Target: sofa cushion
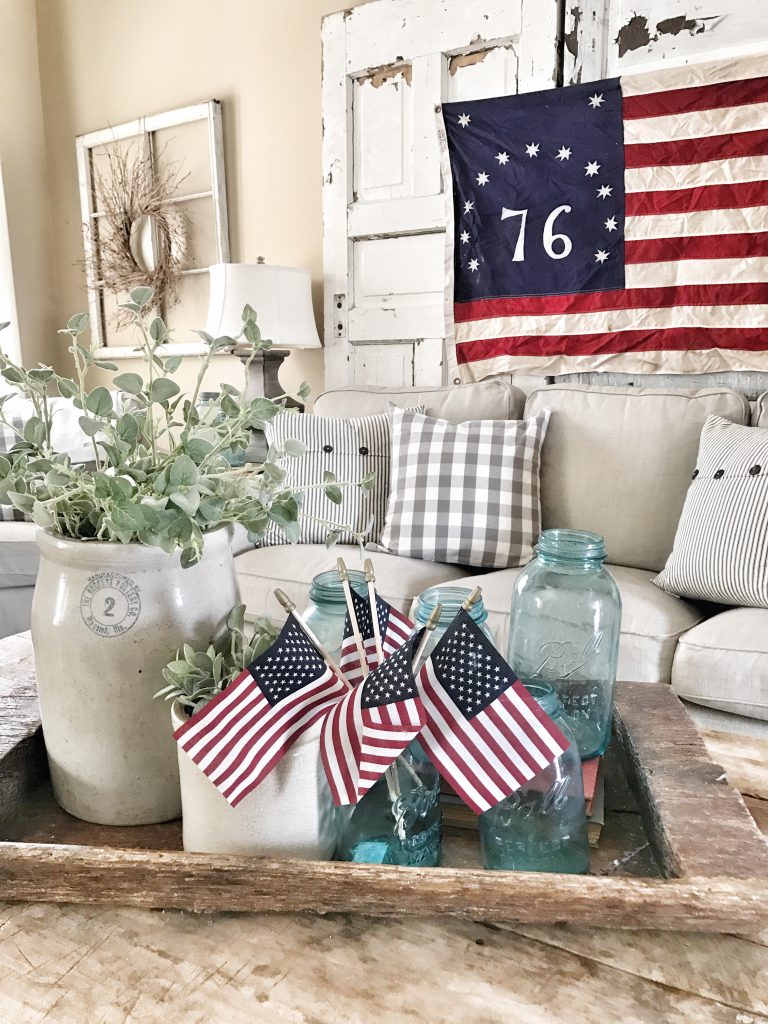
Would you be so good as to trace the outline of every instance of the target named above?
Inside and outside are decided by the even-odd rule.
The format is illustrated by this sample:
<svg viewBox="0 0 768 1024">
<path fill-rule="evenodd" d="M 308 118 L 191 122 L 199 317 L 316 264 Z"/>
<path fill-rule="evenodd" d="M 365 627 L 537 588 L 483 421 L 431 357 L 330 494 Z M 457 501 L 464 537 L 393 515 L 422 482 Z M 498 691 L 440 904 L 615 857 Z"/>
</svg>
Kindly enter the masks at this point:
<svg viewBox="0 0 768 1024">
<path fill-rule="evenodd" d="M 609 569 L 617 582 L 622 597 L 622 621 L 619 656 L 618 677 L 625 680 L 645 682 L 669 682 L 675 648 L 681 635 L 701 621 L 706 612 L 700 607 L 659 591 L 651 582 L 651 574 L 646 571 L 610 565 Z M 516 568 L 491 572 L 486 575 L 467 577 L 461 581 L 461 587 L 481 586 L 484 603 L 489 613 L 487 624 L 500 651 L 506 656 L 510 621 L 510 609 L 513 586 L 522 569 Z"/>
<path fill-rule="evenodd" d="M 701 430 L 708 415 L 715 414 L 742 425 L 749 422 L 750 408 L 745 397 L 722 387 L 689 392 L 575 385 L 554 385 L 532 392 L 526 403 L 525 416 L 550 408 L 552 415 L 542 454 L 541 489 L 543 528 L 561 527 L 588 530 L 603 534 L 612 564 L 660 571 L 671 551 L 677 525 L 695 464 Z"/>
<path fill-rule="evenodd" d="M 342 417 L 371 415 L 385 411 L 390 403 L 403 407 L 424 405 L 426 415 L 447 420 L 454 424 L 476 419 L 517 419 L 521 417 L 525 400 L 525 394 L 507 381 L 492 379 L 458 386 L 419 388 L 392 388 L 369 386 L 356 386 L 333 389 L 320 394 L 316 400 L 312 412 L 317 415 Z"/>
<path fill-rule="evenodd" d="M 701 623 L 681 637 L 675 656 L 672 671 L 672 686 L 679 696 L 687 701 L 751 718 L 768 721 L 768 608 L 737 608 L 721 612 Z"/>
<path fill-rule="evenodd" d="M 685 501 L 671 554 L 662 573 L 654 581 L 656 585 L 673 594 L 728 605 L 768 608 L 768 429 L 737 425 L 716 416 L 707 418 L 702 434 L 696 466 Z"/>
<path fill-rule="evenodd" d="M 753 426 L 768 428 L 768 392 L 763 392 L 756 400 L 752 409 L 752 417 L 751 422 Z"/>
<path fill-rule="evenodd" d="M 743 716 L 698 704 L 683 701 L 684 707 L 700 731 L 713 731 L 730 733 L 762 740 L 768 742 L 768 721 Z"/>
<path fill-rule="evenodd" d="M 317 573 L 335 568 L 337 557 L 343 557 L 348 568 L 362 568 L 363 559 L 357 546 L 341 546 L 330 549 L 318 544 L 270 547 L 250 550 L 238 556 L 235 561 L 242 596 L 249 618 L 266 614 L 279 620 L 285 615 L 273 595 L 275 587 L 281 587 L 301 610 L 307 605 L 311 580 Z M 380 553 L 373 556 L 378 593 L 398 610 L 407 613 L 415 596 L 428 587 L 462 578 L 468 572 L 458 567 Z"/>
</svg>

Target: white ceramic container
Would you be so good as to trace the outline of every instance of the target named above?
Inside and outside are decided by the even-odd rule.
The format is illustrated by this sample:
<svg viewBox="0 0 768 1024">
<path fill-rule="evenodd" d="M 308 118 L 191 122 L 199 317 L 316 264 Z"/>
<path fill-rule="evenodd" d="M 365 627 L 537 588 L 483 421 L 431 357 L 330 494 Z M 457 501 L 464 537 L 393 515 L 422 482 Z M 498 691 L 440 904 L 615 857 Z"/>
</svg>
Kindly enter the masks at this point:
<svg viewBox="0 0 768 1024">
<path fill-rule="evenodd" d="M 176 745 L 169 725 L 167 704 L 152 697 L 164 684 L 160 671 L 184 642 L 202 648 L 225 623 L 228 611 L 240 600 L 231 550 L 231 529 L 226 527 L 207 534 L 201 563 L 182 570 L 179 555 L 140 545 L 66 540 L 45 531 L 37 532 L 41 559 L 32 608 L 32 634 L 43 729 L 55 797 L 61 806 L 76 817 L 106 825 L 137 825 L 178 818 L 181 808 Z"/>
<path fill-rule="evenodd" d="M 331 859 L 335 850 L 338 832 L 338 817 L 326 779 L 320 756 L 321 723 L 317 722 L 295 743 L 258 787 L 233 808 L 189 757 L 178 747 L 183 813 L 183 846 L 186 851 L 325 860 Z M 187 719 L 177 702 L 172 709 L 173 730 Z"/>
</svg>

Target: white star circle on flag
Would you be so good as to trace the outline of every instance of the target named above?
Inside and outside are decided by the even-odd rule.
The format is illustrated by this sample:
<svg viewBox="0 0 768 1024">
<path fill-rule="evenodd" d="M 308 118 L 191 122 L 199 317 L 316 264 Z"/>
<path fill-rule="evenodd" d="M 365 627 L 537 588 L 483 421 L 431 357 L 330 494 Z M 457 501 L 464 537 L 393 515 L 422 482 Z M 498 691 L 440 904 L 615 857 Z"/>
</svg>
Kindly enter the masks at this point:
<svg viewBox="0 0 768 1024">
<path fill-rule="evenodd" d="M 586 176 L 593 176 L 597 174 L 599 170 L 601 165 L 596 161 L 590 161 L 585 167 L 585 172 Z"/>
<path fill-rule="evenodd" d="M 525 147 L 527 155 L 531 158 L 533 157 L 537 157 L 539 152 L 540 147 L 539 144 L 531 143 Z"/>
<path fill-rule="evenodd" d="M 467 244 L 471 238 L 469 234 L 466 230 L 461 233 L 460 238 L 462 243 Z"/>
<path fill-rule="evenodd" d="M 609 197 L 613 191 L 612 187 L 607 185 L 602 185 L 597 191 L 597 196 L 603 199 Z"/>
<path fill-rule="evenodd" d="M 596 262 L 601 264 L 605 262 L 608 258 L 608 253 L 603 250 L 599 250 L 594 254 Z"/>
<path fill-rule="evenodd" d="M 592 109 L 599 108 L 604 102 L 603 94 L 599 94 L 595 93 L 593 96 L 589 97 L 589 103 Z"/>
<path fill-rule="evenodd" d="M 469 262 L 469 269 L 472 271 L 479 271 L 479 261 L 476 259 L 471 259 Z"/>
<path fill-rule="evenodd" d="M 473 202 L 469 200 L 465 202 L 464 207 L 464 213 L 469 213 L 473 208 L 474 210 L 474 204 Z"/>
<path fill-rule="evenodd" d="M 610 232 L 617 230 L 617 225 L 615 217 L 609 217 L 604 223 L 605 228 Z"/>
<path fill-rule="evenodd" d="M 458 120 L 459 125 L 463 128 L 466 128 L 470 123 L 471 119 L 469 115 L 464 113 L 464 114 L 459 115 Z"/>
<path fill-rule="evenodd" d="M 477 185 L 483 186 L 489 182 L 489 175 L 485 172 L 480 172 L 477 176 Z"/>
<path fill-rule="evenodd" d="M 572 152 L 570 148 L 564 146 L 559 149 L 556 158 L 559 160 L 569 160 Z"/>
<path fill-rule="evenodd" d="M 509 160 L 509 156 L 507 152 L 499 152 L 495 158 L 501 166 L 507 164 Z"/>
</svg>

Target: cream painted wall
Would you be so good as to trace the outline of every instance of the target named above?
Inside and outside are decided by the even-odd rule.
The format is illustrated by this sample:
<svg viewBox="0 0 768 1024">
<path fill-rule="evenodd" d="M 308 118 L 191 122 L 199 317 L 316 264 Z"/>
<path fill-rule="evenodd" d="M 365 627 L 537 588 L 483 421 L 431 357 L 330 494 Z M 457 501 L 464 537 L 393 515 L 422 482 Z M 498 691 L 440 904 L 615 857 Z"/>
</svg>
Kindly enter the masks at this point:
<svg viewBox="0 0 768 1024">
<path fill-rule="evenodd" d="M 5 192 L 18 322 L 24 360 L 29 364 L 52 358 L 55 334 L 54 298 L 51 277 L 50 244 L 44 140 L 34 0 L 0 0 L 0 162 Z M 0 308 L 0 322 L 8 315 Z"/>
<path fill-rule="evenodd" d="M 336 0 L 60 0 L 37 0 L 40 77 L 45 122 L 56 273 L 55 309 L 59 320 L 86 308 L 79 205 L 74 136 L 139 116 L 213 98 L 223 102 L 232 259 L 251 263 L 261 254 L 268 262 L 310 267 L 318 326 L 322 324 L 321 99 L 320 18 L 340 6 Z M 291 388 L 307 377 L 316 395 L 323 385 L 322 351 L 293 352 L 280 371 L 283 386 Z M 240 381 L 241 367 L 227 356 L 217 361 L 209 382 Z M 48 354 L 61 367 L 60 349 L 53 335 Z M 190 379 L 195 369 L 188 364 L 185 376 Z"/>
</svg>

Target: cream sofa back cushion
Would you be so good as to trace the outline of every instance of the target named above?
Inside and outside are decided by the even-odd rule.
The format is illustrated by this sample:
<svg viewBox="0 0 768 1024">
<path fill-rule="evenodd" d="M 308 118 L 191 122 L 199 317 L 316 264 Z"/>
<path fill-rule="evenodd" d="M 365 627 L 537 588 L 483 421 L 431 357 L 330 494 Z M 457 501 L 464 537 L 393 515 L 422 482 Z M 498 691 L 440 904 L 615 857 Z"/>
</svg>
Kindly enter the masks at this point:
<svg viewBox="0 0 768 1024">
<path fill-rule="evenodd" d="M 715 414 L 740 424 L 748 424 L 751 410 L 745 397 L 722 387 L 695 391 L 596 387 L 575 384 L 551 386 L 532 392 L 525 405 L 526 418 L 548 408 L 552 413 L 542 453 L 541 476 L 542 519 L 544 528 L 563 527 L 592 530 L 605 536 L 609 559 L 613 564 L 659 571 L 670 554 L 682 508 L 695 465 L 701 431 L 707 416 Z"/>
<path fill-rule="evenodd" d="M 757 399 L 752 410 L 752 425 L 763 428 L 768 428 L 768 392 L 763 392 Z"/>
<path fill-rule="evenodd" d="M 338 417 L 360 417 L 385 412 L 390 402 L 400 407 L 424 406 L 425 415 L 457 424 L 472 420 L 506 420 L 522 418 L 525 396 L 524 392 L 504 380 L 493 379 L 459 386 L 419 388 L 394 388 L 356 385 L 327 391 L 319 395 L 311 411 L 316 415 Z"/>
</svg>

